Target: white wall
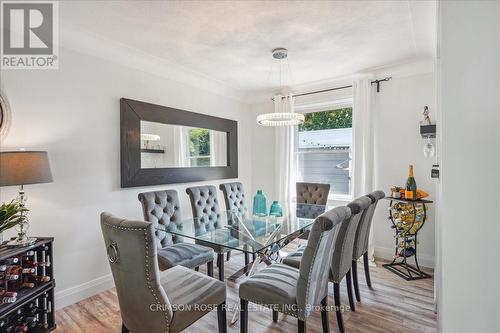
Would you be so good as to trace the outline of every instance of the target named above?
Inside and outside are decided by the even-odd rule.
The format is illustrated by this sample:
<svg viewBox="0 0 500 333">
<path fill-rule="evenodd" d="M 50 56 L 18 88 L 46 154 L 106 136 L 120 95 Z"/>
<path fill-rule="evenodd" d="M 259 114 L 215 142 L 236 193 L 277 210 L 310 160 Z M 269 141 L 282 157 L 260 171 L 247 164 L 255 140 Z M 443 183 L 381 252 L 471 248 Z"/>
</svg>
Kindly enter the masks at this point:
<svg viewBox="0 0 500 333">
<path fill-rule="evenodd" d="M 250 105 L 250 114 L 253 122 L 248 125 L 252 130 L 252 148 L 251 152 L 252 160 L 252 186 L 254 191 L 252 197 L 257 190 L 261 189 L 266 197 L 267 201 L 277 200 L 277 183 L 275 180 L 276 167 L 275 148 L 275 129 L 271 127 L 265 127 L 257 124 L 256 119 L 257 115 L 263 113 L 274 112 L 274 104 L 270 101 L 265 103 Z"/>
<path fill-rule="evenodd" d="M 420 74 L 413 74 L 409 76 L 398 76 L 394 75 L 392 80 L 382 83 L 380 92 L 374 94 L 374 106 L 373 113 L 374 117 L 375 163 L 374 188 L 383 190 L 389 196 L 391 186 L 397 185 L 404 186 L 408 175 L 408 168 L 410 164 L 414 164 L 415 176 L 418 188 L 424 190 L 430 194 L 429 199 L 435 200 L 436 181 L 430 178 L 430 171 L 435 158 L 424 158 L 423 151 L 424 140 L 419 133 L 419 123 L 423 118 L 422 113 L 425 105 L 429 106 L 430 116 L 434 121 L 437 113 L 435 105 L 435 83 L 434 72 Z M 374 215 L 373 225 L 375 246 L 375 256 L 391 260 L 394 253 L 394 234 L 388 219 L 388 209 L 389 202 L 384 200 L 380 202 Z M 435 216 L 434 203 L 428 206 L 428 219 L 418 235 L 418 252 L 419 264 L 428 267 L 434 267 L 435 249 Z"/>
<path fill-rule="evenodd" d="M 442 137 L 441 170 L 438 242 L 438 265 L 439 269 L 438 290 L 439 330 L 447 333 L 476 332 L 500 332 L 500 269 L 498 253 L 500 230 L 498 211 L 500 204 L 499 190 L 500 186 L 499 168 L 500 160 L 500 19 L 500 2 L 464 1 L 441 1 L 439 14 L 440 45 L 438 101 L 441 109 Z"/>
<path fill-rule="evenodd" d="M 137 197 L 138 192 L 169 188 L 176 189 L 179 193 L 184 217 L 191 214 L 185 189 L 189 184 L 120 189 L 119 131 L 120 123 L 119 98 L 125 97 L 192 111 L 214 115 L 238 121 L 239 155 L 239 179 L 245 184 L 251 185 L 251 168 L 252 128 L 246 125 L 250 119 L 247 105 L 232 99 L 185 84 L 121 65 L 112 60 L 105 60 L 63 48 L 60 54 L 60 70 L 43 70 L 35 71 L 17 70 L 1 70 L 1 82 L 12 109 L 12 126 L 9 134 L 1 144 L 1 150 L 24 148 L 48 150 L 54 179 L 54 183 L 26 186 L 31 212 L 31 235 L 55 236 L 55 274 L 57 282 L 57 299 L 56 306 L 60 307 L 112 285 L 99 224 L 99 213 L 107 210 L 122 217 L 141 219 L 142 213 Z M 16 196 L 17 187 L 1 187 L 0 192 L 0 201 L 6 201 Z M 206 183 L 217 184 L 224 182 L 214 180 Z M 71 35 L 62 40 L 63 45 Z"/>
</svg>

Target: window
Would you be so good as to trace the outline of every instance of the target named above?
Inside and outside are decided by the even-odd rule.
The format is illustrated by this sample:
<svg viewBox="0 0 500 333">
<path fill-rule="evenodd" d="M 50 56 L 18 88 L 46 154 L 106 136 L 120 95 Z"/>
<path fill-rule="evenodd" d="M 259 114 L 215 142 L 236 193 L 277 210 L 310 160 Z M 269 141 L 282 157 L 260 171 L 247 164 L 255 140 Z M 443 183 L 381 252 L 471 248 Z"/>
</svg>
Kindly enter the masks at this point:
<svg viewBox="0 0 500 333">
<path fill-rule="evenodd" d="M 210 143 L 210 131 L 207 129 L 197 128 L 193 128 L 188 130 L 188 152 L 189 166 L 193 167 L 197 166 L 198 167 L 211 166 Z"/>
<path fill-rule="evenodd" d="M 305 113 L 305 122 L 298 127 L 297 144 L 298 180 L 308 182 L 329 183 L 331 186 L 329 199 L 334 200 L 348 200 L 352 198 L 351 180 L 352 158 L 352 106 L 345 106 L 314 112 Z"/>
</svg>

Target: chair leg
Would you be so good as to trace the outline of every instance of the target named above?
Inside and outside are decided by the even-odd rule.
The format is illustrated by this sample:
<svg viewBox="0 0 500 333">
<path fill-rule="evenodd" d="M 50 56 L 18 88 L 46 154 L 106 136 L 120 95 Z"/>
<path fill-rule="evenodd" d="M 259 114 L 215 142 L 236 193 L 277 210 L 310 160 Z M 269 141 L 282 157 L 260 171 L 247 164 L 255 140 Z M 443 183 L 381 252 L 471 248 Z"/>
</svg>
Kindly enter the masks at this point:
<svg viewBox="0 0 500 333">
<path fill-rule="evenodd" d="M 274 310 L 272 310 L 273 320 L 273 322 L 277 322 L 278 320 L 278 311 Z"/>
<path fill-rule="evenodd" d="M 364 264 L 364 268 L 366 280 L 368 287 L 370 288 L 372 287 L 369 270 L 369 263 L 368 254 L 366 251 L 363 255 Z"/>
<path fill-rule="evenodd" d="M 334 291 L 334 295 L 335 309 L 337 321 L 340 333 L 344 333 L 344 328 L 341 310 L 340 295 L 340 291 L 338 282 L 333 284 Z"/>
<path fill-rule="evenodd" d="M 306 333 L 306 322 L 302 320 L 298 319 L 298 333 Z"/>
<path fill-rule="evenodd" d="M 122 326 L 121 333 L 130 333 L 130 332 L 126 326 L 122 323 Z"/>
<path fill-rule="evenodd" d="M 254 261 L 255 261 L 257 257 L 256 254 L 257 253 L 252 253 L 253 262 Z"/>
<path fill-rule="evenodd" d="M 321 313 L 322 323 L 323 333 L 328 333 L 330 332 L 329 327 L 328 315 L 327 302 L 328 296 L 326 296 L 321 302 Z"/>
<path fill-rule="evenodd" d="M 246 267 L 248 266 L 249 262 L 249 254 L 245 252 L 244 254 L 245 266 Z M 245 273 L 248 277 L 248 269 L 247 272 Z"/>
<path fill-rule="evenodd" d="M 213 261 L 211 261 L 207 263 L 207 274 L 209 277 L 213 277 Z"/>
<path fill-rule="evenodd" d="M 226 310 L 226 303 L 224 302 L 217 306 L 218 327 L 218 333 L 227 333 L 227 329 Z"/>
<path fill-rule="evenodd" d="M 219 268 L 218 266 L 219 272 L 219 279 L 220 281 L 224 281 L 224 255 L 225 254 L 221 253 L 219 255 L 218 253 L 218 258 Z"/>
<path fill-rule="evenodd" d="M 350 307 L 352 311 L 355 311 L 355 303 L 353 297 L 352 288 L 351 271 L 348 271 L 346 275 L 346 284 L 349 302 Z"/>
<path fill-rule="evenodd" d="M 355 296 L 357 301 L 360 302 L 360 296 L 358 280 L 357 271 L 357 262 L 358 261 L 354 260 L 352 262 L 352 269 L 351 267 L 353 281 Z"/>
<path fill-rule="evenodd" d="M 228 251 L 227 254 L 227 259 L 225 260 L 229 261 L 231 256 L 231 251 Z"/>
<path fill-rule="evenodd" d="M 240 299 L 240 333 L 248 333 L 248 301 L 244 300 L 245 299 Z"/>
<path fill-rule="evenodd" d="M 199 272 L 199 266 L 197 266 L 197 268 L 196 266 L 194 270 L 197 272 Z"/>
</svg>

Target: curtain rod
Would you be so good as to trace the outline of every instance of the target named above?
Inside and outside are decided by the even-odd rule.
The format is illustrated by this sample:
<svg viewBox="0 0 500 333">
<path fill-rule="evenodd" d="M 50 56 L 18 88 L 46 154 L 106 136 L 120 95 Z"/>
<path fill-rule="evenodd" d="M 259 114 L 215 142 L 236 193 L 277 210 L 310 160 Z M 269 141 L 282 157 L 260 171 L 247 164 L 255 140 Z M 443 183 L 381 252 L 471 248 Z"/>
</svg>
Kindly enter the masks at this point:
<svg viewBox="0 0 500 333">
<path fill-rule="evenodd" d="M 292 97 L 298 97 L 315 94 L 332 91 L 345 89 L 350 88 L 352 88 L 352 85 L 346 85 L 348 86 L 343 86 L 339 87 L 326 89 L 315 91 L 308 92 L 295 94 L 292 94 Z M 376 84 L 377 86 L 377 92 L 380 92 L 380 82 L 388 81 L 392 79 L 392 77 L 386 77 L 386 78 L 374 80 L 375 81 L 371 81 L 371 84 Z M 274 100 L 274 98 L 271 99 Z"/>
</svg>

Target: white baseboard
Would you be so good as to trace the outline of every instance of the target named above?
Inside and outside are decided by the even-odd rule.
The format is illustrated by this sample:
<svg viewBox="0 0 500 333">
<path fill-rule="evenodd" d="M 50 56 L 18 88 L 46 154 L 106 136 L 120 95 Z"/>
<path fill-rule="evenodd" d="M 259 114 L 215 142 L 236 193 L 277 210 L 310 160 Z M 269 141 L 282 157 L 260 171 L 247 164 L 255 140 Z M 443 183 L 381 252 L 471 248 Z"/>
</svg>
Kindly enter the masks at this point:
<svg viewBox="0 0 500 333">
<path fill-rule="evenodd" d="M 376 246 L 375 249 L 375 257 L 393 261 L 394 249 L 395 248 L 389 248 Z M 419 252 L 418 257 L 419 266 L 434 269 L 435 260 L 434 256 L 428 255 L 424 253 L 420 253 Z"/>
<path fill-rule="evenodd" d="M 109 289 L 114 287 L 114 282 L 111 274 L 106 275 L 76 286 L 59 291 L 56 291 L 55 296 L 55 300 L 56 310 L 67 306 L 75 303 L 92 296 Z"/>
<path fill-rule="evenodd" d="M 70 305 L 114 287 L 114 282 L 111 274 L 109 274 L 98 278 L 73 287 L 63 290 L 55 292 L 55 300 L 56 310 Z M 394 252 L 393 248 L 375 247 L 375 257 L 392 260 Z M 423 267 L 434 268 L 434 257 L 424 254 L 419 254 L 419 264 Z"/>
</svg>

